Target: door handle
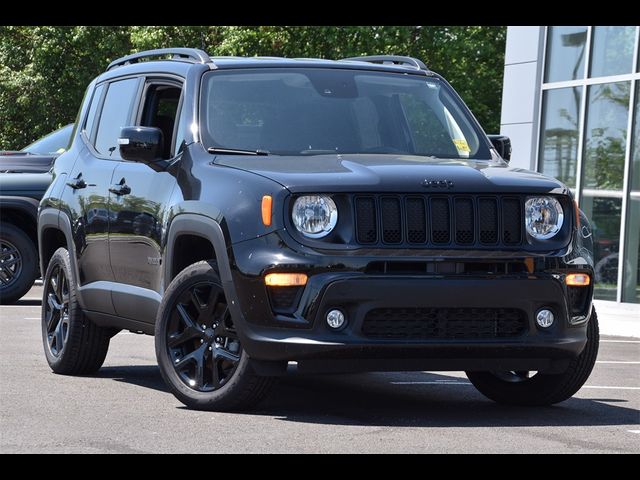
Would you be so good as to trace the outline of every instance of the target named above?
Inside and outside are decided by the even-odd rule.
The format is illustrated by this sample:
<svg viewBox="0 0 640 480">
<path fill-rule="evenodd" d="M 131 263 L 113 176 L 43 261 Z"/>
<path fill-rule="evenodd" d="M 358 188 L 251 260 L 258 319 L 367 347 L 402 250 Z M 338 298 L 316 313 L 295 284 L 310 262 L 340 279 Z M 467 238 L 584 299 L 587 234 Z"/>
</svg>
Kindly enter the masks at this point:
<svg viewBox="0 0 640 480">
<path fill-rule="evenodd" d="M 113 184 L 111 188 L 109 188 L 109 192 L 119 196 L 122 195 L 126 195 L 131 193 L 131 188 L 125 183 L 125 179 L 123 178 L 120 183 L 114 185 Z"/>
<path fill-rule="evenodd" d="M 83 189 L 87 187 L 88 186 L 86 182 L 82 179 L 82 173 L 79 173 L 77 177 L 66 183 L 66 185 L 73 189 L 74 191 L 78 189 Z"/>
</svg>

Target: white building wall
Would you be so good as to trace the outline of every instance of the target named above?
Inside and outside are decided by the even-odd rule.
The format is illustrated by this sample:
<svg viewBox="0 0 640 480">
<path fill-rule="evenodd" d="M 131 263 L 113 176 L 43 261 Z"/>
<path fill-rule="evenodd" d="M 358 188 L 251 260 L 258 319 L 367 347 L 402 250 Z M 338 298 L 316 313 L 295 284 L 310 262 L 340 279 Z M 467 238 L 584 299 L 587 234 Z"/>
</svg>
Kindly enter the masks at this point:
<svg viewBox="0 0 640 480">
<path fill-rule="evenodd" d="M 509 136 L 512 142 L 512 156 L 511 165 L 528 169 L 535 169 L 536 165 L 535 161 L 537 145 L 538 124 L 543 62 L 544 26 L 509 26 L 507 32 L 507 43 L 505 55 L 505 62 L 501 119 L 501 134 Z"/>
</svg>

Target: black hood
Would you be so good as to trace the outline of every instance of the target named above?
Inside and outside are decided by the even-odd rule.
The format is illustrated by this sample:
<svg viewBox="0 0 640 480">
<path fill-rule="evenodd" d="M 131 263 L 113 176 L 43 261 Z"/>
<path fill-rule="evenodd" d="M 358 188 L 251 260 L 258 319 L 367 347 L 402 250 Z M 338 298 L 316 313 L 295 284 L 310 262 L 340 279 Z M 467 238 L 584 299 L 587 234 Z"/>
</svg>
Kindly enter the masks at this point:
<svg viewBox="0 0 640 480">
<path fill-rule="evenodd" d="M 390 192 L 511 193 L 567 193 L 567 188 L 561 182 L 532 171 L 510 167 L 501 160 L 489 161 L 450 159 L 402 155 L 359 155 L 273 156 L 247 156 L 229 155 L 217 156 L 214 160 L 215 164 L 248 171 L 272 179 L 293 192 Z"/>
</svg>

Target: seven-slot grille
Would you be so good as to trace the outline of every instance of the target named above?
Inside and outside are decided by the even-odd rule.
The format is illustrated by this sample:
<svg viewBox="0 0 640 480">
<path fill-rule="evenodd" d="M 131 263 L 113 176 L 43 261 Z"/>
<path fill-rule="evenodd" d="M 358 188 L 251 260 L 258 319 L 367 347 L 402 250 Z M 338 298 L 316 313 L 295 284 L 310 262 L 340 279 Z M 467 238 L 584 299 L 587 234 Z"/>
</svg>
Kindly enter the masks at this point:
<svg viewBox="0 0 640 480">
<path fill-rule="evenodd" d="M 465 195 L 446 196 L 440 195 L 359 195 L 354 198 L 355 210 L 355 234 L 356 242 L 362 245 L 378 245 L 431 246 L 435 247 L 452 246 L 468 247 L 473 246 L 517 246 L 523 243 L 523 207 L 521 199 L 515 196 Z"/>
</svg>

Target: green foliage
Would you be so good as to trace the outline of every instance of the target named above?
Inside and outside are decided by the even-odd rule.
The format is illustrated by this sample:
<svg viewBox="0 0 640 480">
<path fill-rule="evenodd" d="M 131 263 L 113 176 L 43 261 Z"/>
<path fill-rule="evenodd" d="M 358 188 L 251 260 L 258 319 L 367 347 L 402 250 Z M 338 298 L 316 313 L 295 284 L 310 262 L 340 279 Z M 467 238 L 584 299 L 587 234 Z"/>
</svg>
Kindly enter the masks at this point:
<svg viewBox="0 0 640 480">
<path fill-rule="evenodd" d="M 120 27 L 10 27 L 0 27 L 0 149 L 20 148 L 56 128 L 73 121 L 87 85 L 113 59 L 139 50 L 175 46 L 204 48 L 211 55 L 270 56 L 332 58 L 374 54 L 410 55 L 423 59 L 429 67 L 445 76 L 458 91 L 487 131 L 498 132 L 499 122 L 506 29 L 502 27 L 427 26 L 405 27 L 382 26 L 308 27 L 280 26 L 142 26 Z"/>
</svg>

